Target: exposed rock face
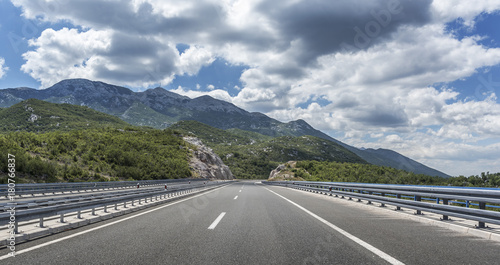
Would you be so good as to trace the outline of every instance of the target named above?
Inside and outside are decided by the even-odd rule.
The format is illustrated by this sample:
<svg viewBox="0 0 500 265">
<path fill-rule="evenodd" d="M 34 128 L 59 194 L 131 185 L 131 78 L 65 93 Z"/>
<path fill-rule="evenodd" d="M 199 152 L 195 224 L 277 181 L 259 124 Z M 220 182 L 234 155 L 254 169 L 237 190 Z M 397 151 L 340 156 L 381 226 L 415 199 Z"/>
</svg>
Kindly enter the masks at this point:
<svg viewBox="0 0 500 265">
<path fill-rule="evenodd" d="M 280 165 L 276 168 L 277 169 L 272 170 L 269 176 L 269 180 L 276 178 L 280 172 L 286 168 L 287 167 L 283 164 L 282 164 Z"/>
<path fill-rule="evenodd" d="M 279 165 L 276 169 L 272 170 L 269 176 L 268 180 L 270 181 L 297 180 L 301 181 L 305 179 L 295 176 L 295 172 L 292 170 L 296 168 L 296 161 L 290 161 L 286 163 Z"/>
<path fill-rule="evenodd" d="M 198 176 L 204 178 L 219 179 L 230 180 L 234 178 L 232 173 L 227 165 L 225 165 L 218 155 L 213 152 L 213 150 L 204 145 L 198 138 L 192 137 L 183 137 L 185 141 L 195 145 L 197 150 L 190 150 L 193 155 L 189 163 L 191 167 Z"/>
</svg>

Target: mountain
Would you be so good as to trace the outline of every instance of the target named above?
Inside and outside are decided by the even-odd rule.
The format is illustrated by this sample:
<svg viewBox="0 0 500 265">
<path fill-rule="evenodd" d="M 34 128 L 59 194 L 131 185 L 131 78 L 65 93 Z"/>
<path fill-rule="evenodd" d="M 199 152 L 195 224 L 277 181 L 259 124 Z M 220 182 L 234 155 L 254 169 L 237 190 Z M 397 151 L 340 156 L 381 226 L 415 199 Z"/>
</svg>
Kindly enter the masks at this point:
<svg viewBox="0 0 500 265">
<path fill-rule="evenodd" d="M 380 149 L 362 150 L 343 143 L 315 129 L 303 120 L 299 120 L 283 123 L 258 112 L 250 113 L 230 103 L 205 96 L 192 99 L 188 97 L 179 95 L 161 88 L 150 89 L 143 92 L 134 92 L 126 88 L 99 82 L 82 79 L 64 80 L 45 90 L 39 90 L 28 88 L 13 88 L 0 90 L 0 108 L 8 107 L 25 99 L 34 98 L 56 103 L 67 103 L 86 106 L 99 111 L 116 116 L 134 125 L 141 126 L 149 126 L 157 128 L 165 128 L 180 120 L 195 120 L 213 127 L 225 130 L 235 128 L 242 130 L 255 132 L 264 135 L 273 137 L 310 135 L 331 141 L 344 147 L 368 162 L 377 165 L 395 167 L 399 169 L 408 170 L 418 174 L 428 174 L 447 177 L 450 176 L 421 164 L 395 152 L 391 153 Z"/>
<path fill-rule="evenodd" d="M 117 116 L 133 125 L 142 126 L 148 126 L 163 129 L 180 120 L 195 120 L 214 127 L 223 129 L 238 128 L 243 130 L 252 131 L 275 137 L 290 135 L 294 136 L 309 135 L 317 136 L 323 134 L 313 128 L 303 120 L 292 121 L 288 123 L 282 123 L 261 113 L 250 113 L 230 103 L 215 99 L 209 96 L 202 96 L 194 99 L 176 94 L 159 87 L 141 92 L 134 92 L 126 88 L 83 79 L 64 80 L 45 90 L 39 90 L 28 88 L 12 88 L 0 90 L 0 107 L 8 107 L 25 99 L 33 98 L 55 103 L 64 103 L 87 106 L 98 111 Z"/>
<path fill-rule="evenodd" d="M 65 104 L 56 104 L 34 99 L 29 99 L 4 109 L 0 109 L 0 132 L 17 131 L 17 130 L 38 132 L 58 130 L 68 130 L 105 127 L 124 128 L 131 125 L 114 116 L 102 113 L 94 110 L 88 107 Z"/>
<path fill-rule="evenodd" d="M 428 167 L 420 163 L 402 155 L 394 151 L 386 149 L 370 149 L 372 148 L 361 151 L 360 149 L 353 151 L 359 156 L 371 164 L 377 165 L 386 166 L 407 171 L 430 176 L 437 176 L 447 178 L 451 177 L 450 176 L 439 171 Z"/>
</svg>

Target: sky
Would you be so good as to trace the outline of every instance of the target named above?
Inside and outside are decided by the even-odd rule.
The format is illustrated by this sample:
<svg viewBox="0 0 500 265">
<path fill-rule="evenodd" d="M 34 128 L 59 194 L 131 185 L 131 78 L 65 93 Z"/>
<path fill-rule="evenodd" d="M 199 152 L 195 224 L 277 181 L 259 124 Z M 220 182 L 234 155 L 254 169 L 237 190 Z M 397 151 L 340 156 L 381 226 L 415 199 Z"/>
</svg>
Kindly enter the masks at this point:
<svg viewBox="0 0 500 265">
<path fill-rule="evenodd" d="M 284 122 L 301 119 L 338 140 L 357 147 L 390 149 L 451 175 L 476 175 L 482 172 L 500 172 L 500 102 L 496 94 L 500 88 L 500 0 L 419 0 L 284 0 L 280 1 L 264 0 L 106 0 L 0 0 L 0 88 L 25 87 L 44 89 L 64 79 L 83 78 L 127 87 L 135 91 L 161 86 L 171 91 L 191 97 L 207 95 L 230 102 L 249 111 L 257 111 Z"/>
</svg>

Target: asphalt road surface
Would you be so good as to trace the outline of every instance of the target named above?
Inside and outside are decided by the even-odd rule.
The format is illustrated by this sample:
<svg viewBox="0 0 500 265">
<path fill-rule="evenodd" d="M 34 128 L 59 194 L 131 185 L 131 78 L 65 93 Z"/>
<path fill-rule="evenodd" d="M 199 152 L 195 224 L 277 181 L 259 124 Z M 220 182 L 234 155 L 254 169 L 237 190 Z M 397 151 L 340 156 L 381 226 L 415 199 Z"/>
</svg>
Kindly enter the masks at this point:
<svg viewBox="0 0 500 265">
<path fill-rule="evenodd" d="M 0 249 L 0 264 L 225 264 L 500 264 L 500 244 L 493 241 L 486 240 L 382 213 L 375 210 L 366 210 L 352 205 L 356 202 L 342 203 L 332 198 L 279 187 L 267 186 L 254 182 L 246 181 L 235 183 L 207 192 L 130 214 L 17 245 L 15 257 L 6 258 L 9 252 L 6 248 Z"/>
</svg>

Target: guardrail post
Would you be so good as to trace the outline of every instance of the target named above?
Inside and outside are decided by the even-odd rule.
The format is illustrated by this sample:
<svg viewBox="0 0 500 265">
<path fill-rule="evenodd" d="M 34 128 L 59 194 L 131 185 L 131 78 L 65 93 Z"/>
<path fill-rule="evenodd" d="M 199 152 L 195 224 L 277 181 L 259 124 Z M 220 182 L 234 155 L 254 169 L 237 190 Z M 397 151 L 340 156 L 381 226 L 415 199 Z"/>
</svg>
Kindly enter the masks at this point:
<svg viewBox="0 0 500 265">
<path fill-rule="evenodd" d="M 442 199 L 443 203 L 443 205 L 448 205 L 448 199 Z M 449 217 L 447 215 L 443 215 L 442 219 L 440 220 L 449 220 Z"/>
<path fill-rule="evenodd" d="M 478 202 L 479 204 L 479 209 L 485 210 L 486 208 L 486 203 L 484 202 Z M 478 224 L 477 228 L 485 228 L 486 226 L 484 222 L 478 222 Z"/>
<path fill-rule="evenodd" d="M 417 201 L 421 201 L 421 196 L 416 196 L 415 194 L 414 200 Z M 421 210 L 416 210 L 416 215 L 421 215 L 421 213 L 422 215 Z"/>
<path fill-rule="evenodd" d="M 374 193 L 371 191 L 368 192 L 370 196 L 371 195 Z M 369 199 L 367 203 L 368 204 L 372 204 L 372 203 Z"/>
<path fill-rule="evenodd" d="M 77 217 L 78 219 L 82 219 L 81 216 L 81 211 L 78 211 L 77 213 Z"/>
<path fill-rule="evenodd" d="M 122 207 L 127 208 L 127 202 L 125 200 L 124 205 L 124 206 Z"/>
<path fill-rule="evenodd" d="M 466 208 L 469 208 L 470 204 L 470 203 L 467 199 L 466 201 Z"/>
<path fill-rule="evenodd" d="M 401 194 L 396 194 L 396 198 L 399 199 L 401 199 Z M 400 206 L 396 206 L 396 210 L 401 210 L 401 207 Z"/>
<path fill-rule="evenodd" d="M 107 213 L 108 213 L 107 209 L 107 205 L 104 205 L 104 212 Z"/>
<path fill-rule="evenodd" d="M 383 203 L 381 203 L 380 207 L 385 207 L 385 204 Z M 381 196 L 384 197 L 385 197 L 385 193 L 381 193 Z"/>
<path fill-rule="evenodd" d="M 64 213 L 61 213 L 60 216 L 60 223 L 65 223 L 64 218 Z"/>
<path fill-rule="evenodd" d="M 114 205 L 114 209 L 117 210 L 118 210 L 118 204 L 116 202 Z"/>
<path fill-rule="evenodd" d="M 40 228 L 44 228 L 44 218 L 42 217 L 40 217 L 39 226 Z"/>
<path fill-rule="evenodd" d="M 92 213 L 91 213 L 94 217 L 96 215 L 95 211 L 95 207 L 93 208 L 92 209 Z"/>
</svg>

